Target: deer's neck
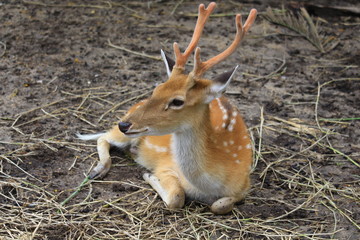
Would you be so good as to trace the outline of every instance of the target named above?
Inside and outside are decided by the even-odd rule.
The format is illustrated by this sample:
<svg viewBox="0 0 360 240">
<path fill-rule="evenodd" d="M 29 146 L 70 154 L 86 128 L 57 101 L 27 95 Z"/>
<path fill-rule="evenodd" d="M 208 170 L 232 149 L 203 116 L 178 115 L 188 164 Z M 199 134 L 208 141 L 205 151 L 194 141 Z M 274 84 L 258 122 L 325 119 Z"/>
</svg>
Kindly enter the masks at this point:
<svg viewBox="0 0 360 240">
<path fill-rule="evenodd" d="M 210 122 L 210 115 L 209 108 L 207 105 L 203 110 L 196 122 L 193 123 L 180 131 L 173 133 L 172 142 L 172 152 L 174 153 L 174 157 L 185 178 L 191 183 L 201 190 L 206 191 L 211 191 L 214 186 L 214 181 L 206 171 L 207 159 L 206 149 L 210 146 L 207 146 L 211 127 Z M 208 183 L 213 182 L 212 185 Z"/>
<path fill-rule="evenodd" d="M 186 129 L 178 132 L 173 133 L 172 152 L 174 153 L 176 161 L 179 165 L 182 170 L 186 173 L 192 174 L 194 170 L 198 169 L 203 168 L 205 155 L 205 149 L 206 145 L 203 138 L 205 134 L 200 131 L 192 127 Z"/>
</svg>

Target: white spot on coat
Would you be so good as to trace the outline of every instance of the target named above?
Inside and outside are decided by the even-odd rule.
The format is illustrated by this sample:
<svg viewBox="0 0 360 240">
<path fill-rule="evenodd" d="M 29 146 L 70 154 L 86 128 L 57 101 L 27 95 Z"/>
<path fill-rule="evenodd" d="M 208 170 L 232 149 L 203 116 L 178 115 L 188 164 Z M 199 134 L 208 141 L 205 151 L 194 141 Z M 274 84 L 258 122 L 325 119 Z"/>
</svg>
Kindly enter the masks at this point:
<svg viewBox="0 0 360 240">
<path fill-rule="evenodd" d="M 236 123 L 236 118 L 232 118 L 228 127 L 228 131 L 232 132 L 234 130 L 234 126 Z"/>
<path fill-rule="evenodd" d="M 227 111 L 222 104 L 219 98 L 216 98 L 217 104 L 218 102 L 219 107 L 223 114 L 223 120 L 227 120 L 228 118 L 228 113 Z M 222 127 L 225 128 L 226 124 L 224 123 L 223 122 Z"/>
<path fill-rule="evenodd" d="M 157 151 L 155 152 L 165 153 L 163 152 L 168 152 L 168 148 L 167 147 L 163 147 L 155 145 L 151 143 L 150 143 L 146 138 L 144 142 L 145 144 L 148 148 Z"/>
</svg>

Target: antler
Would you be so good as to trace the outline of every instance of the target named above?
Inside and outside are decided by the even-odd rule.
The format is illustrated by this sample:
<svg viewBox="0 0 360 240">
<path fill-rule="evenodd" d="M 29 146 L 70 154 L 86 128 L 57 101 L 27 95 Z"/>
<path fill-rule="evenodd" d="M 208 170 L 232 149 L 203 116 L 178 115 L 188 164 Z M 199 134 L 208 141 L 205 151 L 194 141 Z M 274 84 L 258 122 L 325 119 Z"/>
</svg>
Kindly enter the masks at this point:
<svg viewBox="0 0 360 240">
<path fill-rule="evenodd" d="M 200 38 L 206 22 L 209 16 L 212 12 L 216 6 L 216 2 L 211 2 L 205 10 L 205 8 L 204 4 L 200 4 L 199 6 L 197 23 L 196 24 L 193 35 L 191 41 L 183 54 L 182 52 L 181 54 L 178 44 L 175 42 L 173 46 L 176 59 L 175 66 L 173 67 L 180 68 L 184 68 L 185 65 L 190 55 L 194 50 L 197 45 Z"/>
<path fill-rule="evenodd" d="M 195 53 L 195 60 L 194 64 L 195 64 L 193 72 L 194 72 L 195 76 L 201 76 L 210 68 L 223 60 L 232 54 L 236 49 L 239 45 L 241 41 L 255 20 L 257 14 L 257 10 L 256 9 L 252 9 L 244 25 L 242 25 L 241 15 L 239 14 L 236 15 L 236 30 L 237 30 L 235 38 L 231 45 L 224 51 L 216 56 L 204 62 L 201 62 L 200 55 L 200 48 L 198 47 L 196 48 Z"/>
</svg>

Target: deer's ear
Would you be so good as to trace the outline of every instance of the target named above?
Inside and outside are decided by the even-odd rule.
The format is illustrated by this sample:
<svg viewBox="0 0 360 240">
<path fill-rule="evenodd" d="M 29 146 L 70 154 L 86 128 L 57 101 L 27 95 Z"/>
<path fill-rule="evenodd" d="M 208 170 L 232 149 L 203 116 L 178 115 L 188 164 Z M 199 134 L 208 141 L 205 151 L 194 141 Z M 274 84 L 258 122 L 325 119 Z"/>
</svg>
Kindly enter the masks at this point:
<svg viewBox="0 0 360 240">
<path fill-rule="evenodd" d="M 206 98 L 205 102 L 209 103 L 214 99 L 221 96 L 225 91 L 227 86 L 228 86 L 238 67 L 237 65 L 235 68 L 230 71 L 225 72 L 216 77 L 212 82 L 210 89 L 206 97 Z"/>
<path fill-rule="evenodd" d="M 162 49 L 161 52 L 161 56 L 165 64 L 166 69 L 168 77 L 170 77 L 174 64 L 175 66 L 175 61 L 168 57 Z"/>
</svg>

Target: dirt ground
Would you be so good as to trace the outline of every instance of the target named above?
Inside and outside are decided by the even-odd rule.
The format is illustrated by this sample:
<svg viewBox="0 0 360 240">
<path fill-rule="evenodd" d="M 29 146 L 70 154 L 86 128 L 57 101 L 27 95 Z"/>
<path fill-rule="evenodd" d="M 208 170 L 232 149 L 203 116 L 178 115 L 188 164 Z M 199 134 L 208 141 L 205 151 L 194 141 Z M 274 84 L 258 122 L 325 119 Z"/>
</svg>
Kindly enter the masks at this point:
<svg viewBox="0 0 360 240">
<path fill-rule="evenodd" d="M 298 33 L 270 22 L 263 17 L 267 8 L 282 9 L 282 1 L 219 1 L 215 13 L 206 26 L 200 44 L 205 59 L 225 49 L 234 35 L 234 13 L 242 13 L 245 18 L 251 8 L 257 8 L 260 14 L 253 27 L 236 54 L 206 74 L 210 78 L 239 64 L 240 69 L 226 94 L 241 110 L 252 135 L 255 157 L 251 191 L 243 202 L 237 205 L 231 214 L 215 217 L 203 203 L 188 202 L 183 210 L 169 211 L 155 192 L 140 177 L 146 170 L 138 166 L 121 151 L 114 149 L 112 153 L 114 165 L 105 179 L 88 182 L 73 199 L 63 205 L 59 204 L 75 191 L 98 160 L 95 142 L 83 142 L 75 138 L 76 132 L 91 133 L 104 131 L 116 123 L 128 107 L 149 95 L 156 85 L 166 80 L 166 71 L 160 59 L 160 48 L 172 55 L 172 44 L 175 40 L 183 47 L 189 42 L 196 19 L 198 1 L 28 1 L 2 0 L 0 5 L 0 239 L 335 239 L 359 239 L 360 229 L 360 80 L 359 76 L 360 54 L 360 4 L 356 1 L 319 1 L 316 5 L 305 4 L 314 21 L 321 22 L 321 30 L 335 45 L 323 53 Z M 284 6 L 298 13 L 297 4 Z"/>
</svg>

